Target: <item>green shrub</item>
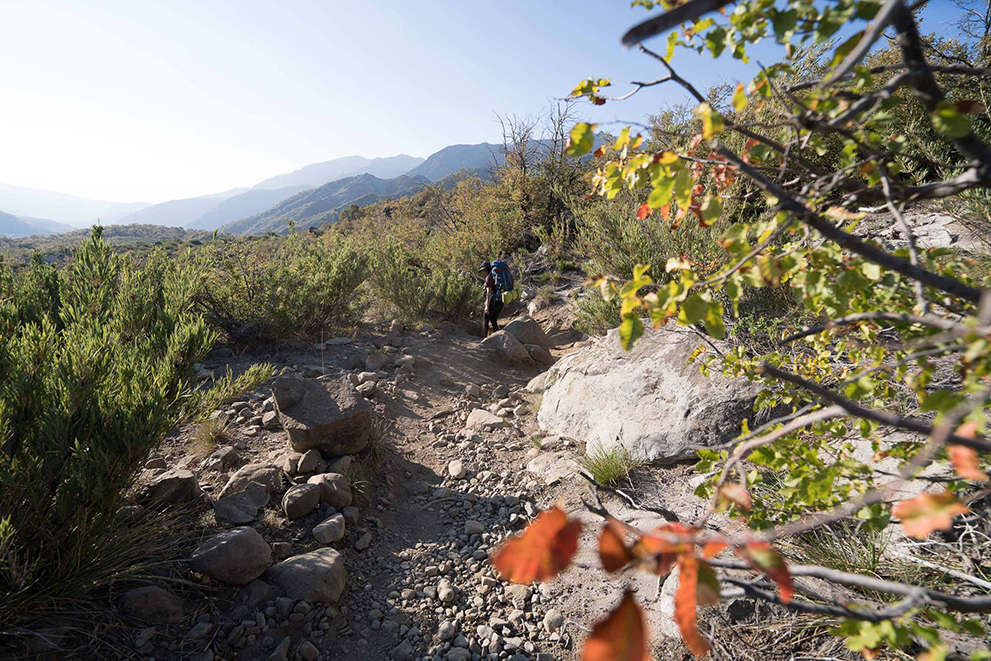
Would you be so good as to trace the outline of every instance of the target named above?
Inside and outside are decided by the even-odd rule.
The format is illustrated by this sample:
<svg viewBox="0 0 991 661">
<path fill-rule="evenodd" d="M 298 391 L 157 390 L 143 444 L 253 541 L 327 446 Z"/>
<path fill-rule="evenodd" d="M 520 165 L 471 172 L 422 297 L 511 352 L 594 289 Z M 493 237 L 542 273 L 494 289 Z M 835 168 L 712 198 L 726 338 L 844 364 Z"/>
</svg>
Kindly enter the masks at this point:
<svg viewBox="0 0 991 661">
<path fill-rule="evenodd" d="M 367 275 L 367 257 L 352 241 L 294 233 L 286 237 L 260 237 L 250 241 L 238 239 L 219 241 L 205 248 L 199 260 L 207 272 L 200 297 L 212 324 L 221 329 L 234 341 L 281 341 L 315 337 L 328 326 L 350 325 L 360 319 L 363 301 L 359 289 Z"/>
<path fill-rule="evenodd" d="M 253 390 L 266 381 L 274 376 L 276 371 L 273 365 L 266 363 L 253 365 L 236 377 L 228 366 L 226 374 L 214 382 L 212 386 L 195 391 L 190 401 L 188 418 L 198 421 L 204 420 L 215 410 L 244 393 Z"/>
<path fill-rule="evenodd" d="M 574 296 L 572 300 L 575 311 L 576 319 L 575 328 L 580 331 L 589 335 L 603 335 L 609 330 L 618 326 L 621 321 L 621 312 L 619 300 L 606 301 L 596 289 L 592 289 Z"/>
<path fill-rule="evenodd" d="M 482 295 L 480 286 L 469 276 L 461 274 L 448 267 L 432 268 L 411 251 L 401 240 L 389 238 L 373 249 L 370 282 L 375 299 L 388 304 L 391 313 L 407 322 L 418 321 L 433 317 L 448 319 L 459 319 L 468 317 L 476 306 L 480 306 Z"/>
<path fill-rule="evenodd" d="M 85 597 L 86 593 L 139 568 L 142 548 L 133 546 L 121 529 L 121 504 L 147 454 L 178 421 L 187 399 L 192 366 L 208 352 L 214 337 L 194 305 L 200 277 L 189 260 L 175 263 L 154 252 L 140 269 L 113 253 L 97 227 L 62 273 L 40 266 L 20 280 L 5 273 L 0 279 L 0 606 L 0 620 L 10 624 L 40 609 Z"/>
</svg>

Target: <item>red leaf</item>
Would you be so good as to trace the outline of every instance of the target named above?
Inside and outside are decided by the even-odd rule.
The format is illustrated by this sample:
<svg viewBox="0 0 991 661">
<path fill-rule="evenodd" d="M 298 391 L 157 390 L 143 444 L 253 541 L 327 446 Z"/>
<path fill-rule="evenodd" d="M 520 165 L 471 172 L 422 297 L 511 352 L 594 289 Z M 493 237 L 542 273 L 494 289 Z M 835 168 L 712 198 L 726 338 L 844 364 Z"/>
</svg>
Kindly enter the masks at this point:
<svg viewBox="0 0 991 661">
<path fill-rule="evenodd" d="M 613 573 L 621 569 L 634 560 L 634 555 L 626 545 L 624 533 L 618 524 L 610 520 L 606 524 L 602 531 L 599 541 L 599 547 L 600 559 L 604 569 L 608 572 Z"/>
<path fill-rule="evenodd" d="M 751 497 L 746 489 L 741 484 L 734 482 L 728 482 L 720 488 L 719 501 L 727 501 L 735 505 L 741 510 L 748 511 L 752 509 L 753 505 Z"/>
<path fill-rule="evenodd" d="M 716 556 L 727 547 L 727 543 L 716 541 L 709 541 L 704 544 L 702 551 L 703 557 L 708 559 Z"/>
<path fill-rule="evenodd" d="M 692 554 L 684 554 L 679 559 L 679 584 L 675 596 L 675 603 L 674 618 L 679 628 L 684 643 L 695 656 L 704 656 L 709 650 L 709 644 L 700 635 L 697 628 L 696 614 L 699 562 Z"/>
<path fill-rule="evenodd" d="M 651 215 L 652 210 L 648 202 L 644 202 L 639 208 L 637 212 L 637 218 L 642 221 Z"/>
<path fill-rule="evenodd" d="M 506 580 L 515 583 L 530 583 L 549 579 L 554 577 L 569 565 L 577 550 L 578 538 L 583 525 L 577 520 L 570 520 L 560 507 L 556 506 L 541 513 L 520 535 L 505 542 L 492 557 L 492 563 Z"/>
<path fill-rule="evenodd" d="M 669 221 L 670 211 L 670 206 L 671 205 L 667 204 L 660 208 L 660 212 L 665 222 Z"/>
<path fill-rule="evenodd" d="M 778 589 L 781 600 L 786 603 L 790 601 L 794 594 L 794 589 L 792 579 L 783 556 L 767 542 L 752 542 L 736 549 L 738 555 L 745 559 L 755 570 L 760 571 L 777 584 Z"/>
<path fill-rule="evenodd" d="M 971 510 L 956 500 L 955 496 L 946 490 L 936 494 L 925 492 L 914 498 L 897 503 L 892 509 L 892 515 L 900 519 L 907 535 L 918 538 L 924 538 L 936 530 L 946 530 L 951 528 L 953 518 L 959 514 L 966 514 Z"/>
<path fill-rule="evenodd" d="M 602 145 L 594 151 L 593 154 L 596 158 L 601 158 L 605 153 L 605 145 Z"/>
<path fill-rule="evenodd" d="M 968 447 L 956 445 L 950 445 L 947 451 L 949 459 L 957 473 L 963 478 L 978 481 L 989 481 L 988 473 L 981 470 L 977 453 L 974 449 Z"/>
<path fill-rule="evenodd" d="M 954 106 L 957 112 L 971 114 L 980 114 L 986 112 L 985 106 L 979 102 L 972 100 L 962 100 L 954 103 Z"/>
<path fill-rule="evenodd" d="M 583 649 L 582 661 L 649 661 L 650 657 L 647 648 L 647 633 L 642 611 L 636 603 L 632 592 L 627 589 L 621 602 L 606 619 L 596 623 Z"/>
</svg>

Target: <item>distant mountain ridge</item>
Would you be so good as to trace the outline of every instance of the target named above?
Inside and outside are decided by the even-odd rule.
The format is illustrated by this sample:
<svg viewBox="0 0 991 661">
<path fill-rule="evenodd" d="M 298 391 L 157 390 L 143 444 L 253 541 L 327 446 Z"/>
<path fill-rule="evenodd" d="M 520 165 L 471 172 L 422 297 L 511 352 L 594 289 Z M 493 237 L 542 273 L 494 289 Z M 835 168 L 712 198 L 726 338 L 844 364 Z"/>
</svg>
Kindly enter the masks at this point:
<svg viewBox="0 0 991 661">
<path fill-rule="evenodd" d="M 77 229 L 72 226 L 45 219 L 26 217 L 19 217 L 12 214 L 0 211 L 0 236 L 17 237 L 22 237 L 36 235 L 49 235 L 65 233 Z"/>
<path fill-rule="evenodd" d="M 402 154 L 391 157 L 370 159 L 360 156 L 348 156 L 306 166 L 293 172 L 280 175 L 267 179 L 254 186 L 255 189 L 274 189 L 294 186 L 298 187 L 315 188 L 330 182 L 362 174 L 370 174 L 382 179 L 390 179 L 404 174 L 424 162 L 423 158 Z"/>
<path fill-rule="evenodd" d="M 252 189 L 230 198 L 208 211 L 192 222 L 186 224 L 186 228 L 212 231 L 228 223 L 255 215 L 273 207 L 282 201 L 308 188 L 304 186 L 291 186 L 272 190 L 262 189 Z"/>
<path fill-rule="evenodd" d="M 286 219 L 292 219 L 297 229 L 319 226 L 325 222 L 333 223 L 338 220 L 340 212 L 351 204 L 363 205 L 378 201 L 411 195 L 432 184 L 426 177 L 402 175 L 389 179 L 382 179 L 370 174 L 364 174 L 331 182 L 312 190 L 304 191 L 285 200 L 264 212 L 221 226 L 220 231 L 235 234 L 259 234 L 272 231 L 281 233 L 287 231 Z"/>
<path fill-rule="evenodd" d="M 407 172 L 409 176 L 424 176 L 434 183 L 463 170 L 476 171 L 486 171 L 490 168 L 497 165 L 501 166 L 505 160 L 503 146 L 490 143 L 480 143 L 475 145 L 460 144 L 448 146 L 432 154 L 423 162 Z"/>
</svg>

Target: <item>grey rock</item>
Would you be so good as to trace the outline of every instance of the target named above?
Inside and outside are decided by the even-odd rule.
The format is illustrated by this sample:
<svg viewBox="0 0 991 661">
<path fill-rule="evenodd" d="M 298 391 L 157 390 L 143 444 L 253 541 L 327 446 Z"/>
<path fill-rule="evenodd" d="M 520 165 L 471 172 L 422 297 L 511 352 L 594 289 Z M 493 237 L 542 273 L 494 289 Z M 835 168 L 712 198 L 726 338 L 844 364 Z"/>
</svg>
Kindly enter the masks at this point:
<svg viewBox="0 0 991 661">
<path fill-rule="evenodd" d="M 322 544 L 330 544 L 341 540 L 345 534 L 345 517 L 341 514 L 336 514 L 315 526 L 312 532 L 314 538 Z"/>
<path fill-rule="evenodd" d="M 465 524 L 465 534 L 470 535 L 482 534 L 485 528 L 481 522 L 474 520 L 468 520 Z"/>
<path fill-rule="evenodd" d="M 365 367 L 367 371 L 376 372 L 386 367 L 391 362 L 391 358 L 387 355 L 383 353 L 373 353 L 366 358 L 365 363 Z"/>
<path fill-rule="evenodd" d="M 264 485 L 258 482 L 249 482 L 242 491 L 221 497 L 213 502 L 214 513 L 217 523 L 221 525 L 242 525 L 253 522 L 257 517 L 259 510 L 269 503 L 270 496 Z"/>
<path fill-rule="evenodd" d="M 359 384 L 356 388 L 361 395 L 367 399 L 373 398 L 377 391 L 378 387 L 375 382 L 367 382 Z"/>
<path fill-rule="evenodd" d="M 148 459 L 145 463 L 144 468 L 147 469 L 166 469 L 168 465 L 164 458 L 158 457 L 153 457 Z"/>
<path fill-rule="evenodd" d="M 451 621 L 442 621 L 438 628 L 438 637 L 443 641 L 449 640 L 453 638 L 457 635 L 457 627 Z"/>
<path fill-rule="evenodd" d="M 356 541 L 354 546 L 356 550 L 361 551 L 367 549 L 370 545 L 372 541 L 372 535 L 370 532 L 366 532 Z"/>
<path fill-rule="evenodd" d="M 703 341 L 692 331 L 673 327 L 656 331 L 648 329 L 631 351 L 622 351 L 616 329 L 594 343 L 564 357 L 547 372 L 547 384 L 537 419 L 541 429 L 586 442 L 587 452 L 608 451 L 621 446 L 635 459 L 649 461 L 672 461 L 693 456 L 695 447 L 713 445 L 729 440 L 739 433 L 741 419 L 752 415 L 757 388 L 743 379 L 729 379 L 714 371 L 709 377 L 701 374 L 698 365 L 688 363 L 688 359 Z"/>
<path fill-rule="evenodd" d="M 287 542 L 273 542 L 271 546 L 274 555 L 277 560 L 281 560 L 287 558 L 292 555 L 292 545 Z"/>
<path fill-rule="evenodd" d="M 263 574 L 271 561 L 272 554 L 269 546 L 258 532 L 249 527 L 240 527 L 219 533 L 198 547 L 193 553 L 189 561 L 190 569 L 224 583 L 238 585 L 246 585 Z"/>
<path fill-rule="evenodd" d="M 337 603 L 345 587 L 346 581 L 346 572 L 343 556 L 332 548 L 325 548 L 293 557 L 270 568 L 267 576 L 283 590 L 288 597 L 298 600 L 304 600 L 308 603 L 326 602 Z"/>
<path fill-rule="evenodd" d="M 146 586 L 125 591 L 120 599 L 121 609 L 128 615 L 150 623 L 172 623 L 179 622 L 183 615 L 183 608 L 181 600 L 173 594 L 157 586 Z"/>
<path fill-rule="evenodd" d="M 249 608 L 253 608 L 267 599 L 271 592 L 271 586 L 260 579 L 257 579 L 250 582 L 242 591 L 245 605 Z"/>
<path fill-rule="evenodd" d="M 347 525 L 355 525 L 358 523 L 359 513 L 359 508 L 352 506 L 348 506 L 343 508 L 342 513 L 344 518 Z"/>
<path fill-rule="evenodd" d="M 546 350 L 552 348 L 554 345 L 550 338 L 545 334 L 539 323 L 530 317 L 525 316 L 509 323 L 504 329 L 506 333 L 514 336 L 522 344 L 536 345 Z"/>
<path fill-rule="evenodd" d="M 139 498 L 143 504 L 148 504 L 168 505 L 180 502 L 193 500 L 198 497 L 200 492 L 197 478 L 193 472 L 183 469 L 174 469 L 161 474 L 148 481 L 141 489 Z"/>
<path fill-rule="evenodd" d="M 451 460 L 448 466 L 448 474 L 455 479 L 461 479 L 465 477 L 466 471 L 461 460 Z"/>
<path fill-rule="evenodd" d="M 321 491 L 321 502 L 327 503 L 336 508 L 342 508 L 350 505 L 352 501 L 352 496 L 347 478 L 343 475 L 335 473 L 323 473 L 325 474 L 315 475 L 308 479 L 308 484 L 317 485 Z"/>
<path fill-rule="evenodd" d="M 371 429 L 372 416 L 371 407 L 368 403 L 347 379 L 327 380 L 306 380 L 283 377 L 276 380 L 273 386 L 273 393 L 283 428 L 288 432 L 290 443 L 298 453 L 317 448 L 326 456 L 338 456 L 356 453 L 366 447 Z"/>
<path fill-rule="evenodd" d="M 395 648 L 394 648 L 391 654 L 391 659 L 394 661 L 406 661 L 413 656 L 413 649 L 411 644 L 408 640 L 404 640 Z"/>
<path fill-rule="evenodd" d="M 285 637 L 267 658 L 266 661 L 288 661 L 288 654 L 291 643 L 291 637 Z"/>
<path fill-rule="evenodd" d="M 525 389 L 528 392 L 534 394 L 544 393 L 546 377 L 546 372 L 540 374 L 529 381 Z"/>
<path fill-rule="evenodd" d="M 391 344 L 397 339 L 404 329 L 404 324 L 394 320 L 391 325 L 389 333 L 384 337 L 376 339 L 374 343 L 376 346 L 381 348 Z"/>
<path fill-rule="evenodd" d="M 571 478 L 579 469 L 579 465 L 570 454 L 564 451 L 541 453 L 527 463 L 527 471 L 539 477 L 548 486 Z"/>
<path fill-rule="evenodd" d="M 513 364 L 532 364 L 533 360 L 521 342 L 514 336 L 504 330 L 500 330 L 490 335 L 479 343 L 479 348 L 487 352 L 492 359 Z"/>
<path fill-rule="evenodd" d="M 524 346 L 532 359 L 539 363 L 549 367 L 555 364 L 556 360 L 547 349 L 541 346 L 532 344 L 525 344 Z"/>
<path fill-rule="evenodd" d="M 555 608 L 548 611 L 543 618 L 543 627 L 547 633 L 553 633 L 559 630 L 564 625 L 564 617 L 560 610 Z"/>
<path fill-rule="evenodd" d="M 297 519 L 307 515 L 319 506 L 321 501 L 322 491 L 319 485 L 309 483 L 296 485 L 287 490 L 282 501 L 282 507 L 287 517 L 291 520 Z"/>
<path fill-rule="evenodd" d="M 268 411 L 262 414 L 261 424 L 264 429 L 271 431 L 279 430 L 280 422 L 277 412 L 273 411 Z"/>
<path fill-rule="evenodd" d="M 309 641 L 303 641 L 299 647 L 298 650 L 299 655 L 306 661 L 316 661 L 320 655 L 319 649 Z"/>
<path fill-rule="evenodd" d="M 465 429 L 476 430 L 485 430 L 498 429 L 507 426 L 506 422 L 498 416 L 483 409 L 474 409 L 469 415 L 465 424 Z"/>
<path fill-rule="evenodd" d="M 185 635 L 185 638 L 191 640 L 197 640 L 203 638 L 212 630 L 213 626 L 210 622 L 199 622 L 192 627 Z"/>
<path fill-rule="evenodd" d="M 282 487 L 282 475 L 280 469 L 273 464 L 260 462 L 246 465 L 233 474 L 220 493 L 220 497 L 244 491 L 250 483 L 256 482 L 262 485 L 267 493 L 280 491 Z"/>
<path fill-rule="evenodd" d="M 326 468 L 327 464 L 317 449 L 312 449 L 305 452 L 299 459 L 296 468 L 297 473 L 305 474 L 312 473 L 322 473 Z"/>
</svg>

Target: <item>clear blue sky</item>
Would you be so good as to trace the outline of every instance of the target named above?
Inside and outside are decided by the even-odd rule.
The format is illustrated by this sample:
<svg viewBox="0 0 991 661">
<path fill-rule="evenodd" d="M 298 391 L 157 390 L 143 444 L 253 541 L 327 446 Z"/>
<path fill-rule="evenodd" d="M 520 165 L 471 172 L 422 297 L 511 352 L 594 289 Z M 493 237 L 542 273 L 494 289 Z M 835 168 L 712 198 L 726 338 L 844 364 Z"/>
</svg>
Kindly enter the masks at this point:
<svg viewBox="0 0 991 661">
<path fill-rule="evenodd" d="M 310 163 L 347 155 L 384 156 L 405 153 L 424 157 L 448 144 L 496 141 L 500 137 L 495 115 L 538 113 L 588 75 L 611 77 L 621 92 L 625 81 L 658 78 L 663 72 L 641 54 L 618 47 L 620 33 L 647 14 L 622 0 L 392 1 L 344 0 L 263 2 L 254 0 L 145 2 L 140 0 L 69 2 L 0 0 L 0 182 L 107 200 L 155 202 L 245 186 Z M 684 97 L 678 88 L 661 86 L 621 104 L 580 108 L 593 121 L 636 120 Z M 698 85 L 749 80 L 754 71 L 724 57 L 717 62 L 681 51 L 674 63 Z M 949 0 L 938 0 L 926 28 L 935 31 L 951 12 Z"/>
</svg>

